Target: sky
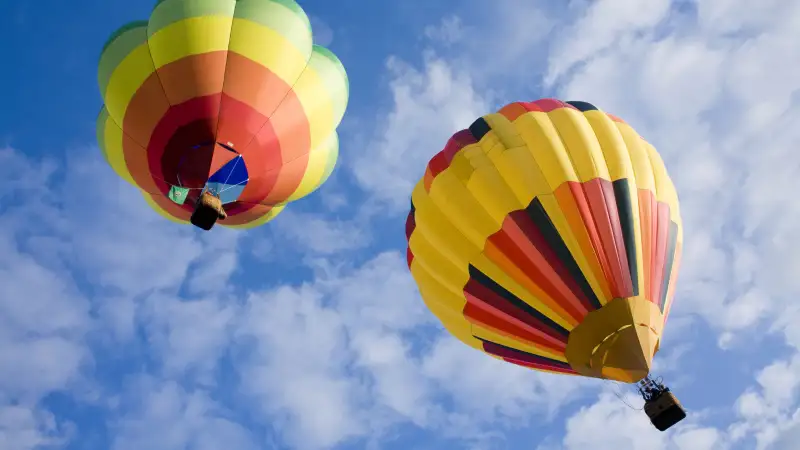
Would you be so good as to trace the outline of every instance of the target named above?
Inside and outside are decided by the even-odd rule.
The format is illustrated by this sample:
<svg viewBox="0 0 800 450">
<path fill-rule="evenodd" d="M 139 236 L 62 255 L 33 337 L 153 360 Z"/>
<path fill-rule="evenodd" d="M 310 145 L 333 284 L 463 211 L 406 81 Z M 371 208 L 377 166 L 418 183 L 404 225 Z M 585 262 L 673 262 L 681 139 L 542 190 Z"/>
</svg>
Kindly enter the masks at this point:
<svg viewBox="0 0 800 450">
<path fill-rule="evenodd" d="M 328 46 L 341 58 L 350 78 L 350 104 L 340 128 L 341 158 L 330 180 L 319 191 L 295 203 L 268 225 L 243 232 L 216 227 L 209 233 L 169 222 L 151 211 L 135 188 L 117 178 L 101 157 L 95 138 L 95 119 L 101 105 L 95 69 L 101 48 L 109 34 L 128 21 L 147 18 L 153 0 L 0 2 L 5 99 L 0 118 L 0 296 L 0 449 L 138 450 L 383 449 L 558 450 L 794 450 L 800 436 L 800 258 L 800 203 L 794 199 L 800 172 L 800 127 L 800 3 L 781 0 L 564 0 L 302 1 L 318 43 Z M 410 190 L 451 134 L 506 103 L 545 97 L 588 101 L 626 120 L 660 150 L 678 190 L 685 230 L 684 252 L 675 300 L 655 366 L 690 413 L 683 422 L 662 434 L 652 427 L 630 389 L 603 382 L 539 373 L 489 358 L 449 337 L 425 308 L 406 266 L 404 226 Z"/>
</svg>

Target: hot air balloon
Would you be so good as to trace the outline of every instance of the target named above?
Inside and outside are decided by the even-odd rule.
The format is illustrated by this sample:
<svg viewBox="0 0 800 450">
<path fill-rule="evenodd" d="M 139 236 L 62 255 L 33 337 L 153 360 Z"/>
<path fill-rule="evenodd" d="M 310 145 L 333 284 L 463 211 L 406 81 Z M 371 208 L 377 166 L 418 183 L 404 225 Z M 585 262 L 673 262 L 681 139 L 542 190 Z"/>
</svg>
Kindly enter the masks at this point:
<svg viewBox="0 0 800 450">
<path fill-rule="evenodd" d="M 676 190 L 657 151 L 628 124 L 586 102 L 566 102 L 544 99 L 533 102 L 515 102 L 481 118 L 452 136 L 443 149 L 431 159 L 424 174 L 413 190 L 406 226 L 408 264 L 425 304 L 455 338 L 496 358 L 539 371 L 634 383 L 645 399 L 645 411 L 656 428 L 663 431 L 684 418 L 686 412 L 668 388 L 649 375 L 673 299 L 682 245 L 682 226 Z"/>
<path fill-rule="evenodd" d="M 327 180 L 338 158 L 337 127 L 343 116 L 348 100 L 348 79 L 340 60 L 326 48 L 313 44 L 309 19 L 295 0 L 160 0 L 147 21 L 129 23 L 113 34 L 103 49 L 97 74 L 104 104 L 97 121 L 98 140 L 107 162 L 120 177 L 139 188 L 152 208 L 169 219 L 209 230 L 219 218 L 224 226 L 245 229 L 263 224 L 277 215 L 289 202 L 306 196 Z"/>
</svg>

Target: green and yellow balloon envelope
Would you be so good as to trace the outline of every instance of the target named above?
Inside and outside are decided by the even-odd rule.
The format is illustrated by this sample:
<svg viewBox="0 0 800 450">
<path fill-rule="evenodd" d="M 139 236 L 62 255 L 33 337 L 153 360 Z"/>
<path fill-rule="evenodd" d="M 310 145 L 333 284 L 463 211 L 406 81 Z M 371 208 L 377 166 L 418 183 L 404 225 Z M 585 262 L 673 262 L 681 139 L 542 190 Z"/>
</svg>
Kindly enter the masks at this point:
<svg viewBox="0 0 800 450">
<path fill-rule="evenodd" d="M 119 176 L 141 189 L 152 208 L 166 217 L 179 222 L 189 222 L 193 205 L 185 200 L 195 198 L 206 188 L 218 193 L 228 217 L 220 224 L 232 227 L 253 227 L 267 222 L 283 209 L 285 204 L 309 194 L 325 182 L 335 166 L 338 155 L 337 127 L 345 113 L 348 97 L 348 80 L 342 64 L 328 49 L 312 44 L 312 31 L 307 16 L 294 0 L 162 0 L 156 5 L 148 21 L 130 23 L 114 33 L 102 51 L 98 72 L 99 85 L 105 104 L 98 118 L 98 141 L 109 164 Z"/>
</svg>

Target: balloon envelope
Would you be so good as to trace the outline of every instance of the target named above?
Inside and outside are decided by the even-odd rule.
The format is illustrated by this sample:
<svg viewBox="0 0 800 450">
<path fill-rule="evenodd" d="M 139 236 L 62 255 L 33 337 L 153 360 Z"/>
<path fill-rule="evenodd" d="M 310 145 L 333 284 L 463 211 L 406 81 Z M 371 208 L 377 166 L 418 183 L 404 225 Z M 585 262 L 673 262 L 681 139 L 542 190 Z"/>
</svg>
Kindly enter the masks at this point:
<svg viewBox="0 0 800 450">
<path fill-rule="evenodd" d="M 151 206 L 167 218 L 187 223 L 194 207 L 186 198 L 196 198 L 204 188 L 218 194 L 229 217 L 220 224 L 235 227 L 251 227 L 265 223 L 277 214 L 286 203 L 305 196 L 325 182 L 336 164 L 338 153 L 337 129 L 348 101 L 348 78 L 339 60 L 329 50 L 313 44 L 309 19 L 294 0 L 162 0 L 156 5 L 148 21 L 130 23 L 114 33 L 102 51 L 97 75 L 104 102 L 97 124 L 98 141 L 109 164 L 119 176 L 140 188 Z"/>
<path fill-rule="evenodd" d="M 475 121 L 469 128 L 455 133 L 442 151 L 431 159 L 424 175 L 414 189 L 406 227 L 409 267 L 427 306 L 456 338 L 499 359 L 538 370 L 632 382 L 648 375 L 672 301 L 682 244 L 682 227 L 676 191 L 659 154 L 625 122 L 586 103 L 545 99 L 529 103 L 512 103 Z"/>
</svg>

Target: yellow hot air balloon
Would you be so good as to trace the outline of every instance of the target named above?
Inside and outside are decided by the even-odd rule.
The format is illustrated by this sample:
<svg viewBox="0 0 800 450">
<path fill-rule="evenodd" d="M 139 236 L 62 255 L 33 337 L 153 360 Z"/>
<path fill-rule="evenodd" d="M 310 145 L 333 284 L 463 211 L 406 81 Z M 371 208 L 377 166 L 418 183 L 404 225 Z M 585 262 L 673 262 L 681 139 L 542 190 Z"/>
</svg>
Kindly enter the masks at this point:
<svg viewBox="0 0 800 450">
<path fill-rule="evenodd" d="M 407 222 L 408 264 L 424 301 L 451 334 L 467 344 L 494 357 L 535 370 L 637 383 L 646 401 L 645 409 L 656 427 L 663 430 L 685 417 L 685 412 L 669 390 L 648 376 L 673 299 L 682 243 L 682 226 L 676 190 L 657 151 L 626 123 L 588 103 L 544 99 L 529 103 L 512 103 L 475 121 L 469 128 L 455 133 L 442 151 L 431 158 L 423 178 L 416 185 Z"/>
<path fill-rule="evenodd" d="M 129 23 L 113 34 L 104 48 L 99 62 L 98 79 L 105 104 L 97 120 L 98 141 L 109 164 L 120 177 L 140 188 L 149 204 L 166 218 L 210 229 L 219 217 L 225 226 L 246 228 L 261 225 L 277 215 L 287 203 L 307 195 L 324 183 L 334 168 L 338 155 L 337 127 L 345 111 L 348 98 L 348 80 L 342 64 L 328 49 L 312 44 L 312 33 L 308 17 L 294 0 L 160 0 L 147 21 Z"/>
</svg>

